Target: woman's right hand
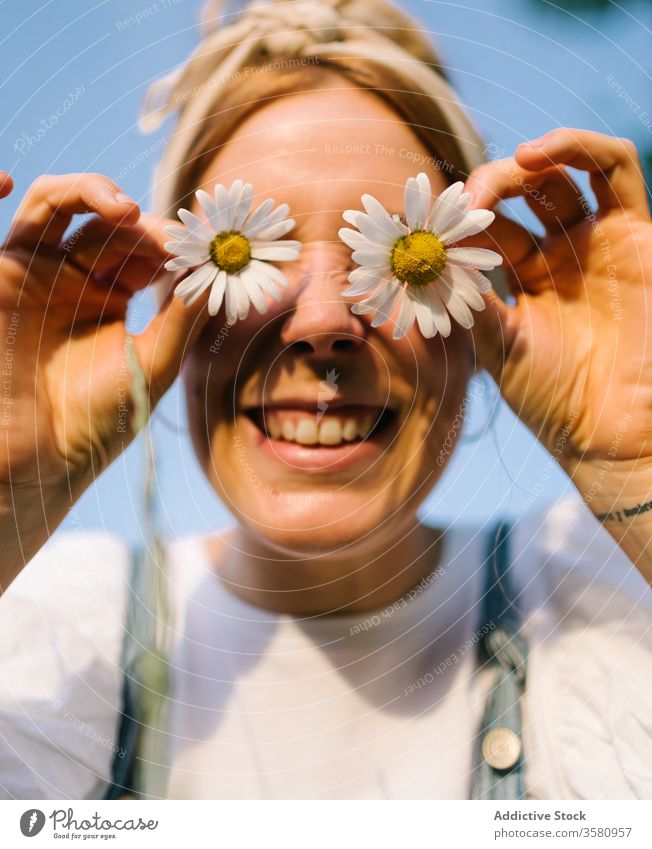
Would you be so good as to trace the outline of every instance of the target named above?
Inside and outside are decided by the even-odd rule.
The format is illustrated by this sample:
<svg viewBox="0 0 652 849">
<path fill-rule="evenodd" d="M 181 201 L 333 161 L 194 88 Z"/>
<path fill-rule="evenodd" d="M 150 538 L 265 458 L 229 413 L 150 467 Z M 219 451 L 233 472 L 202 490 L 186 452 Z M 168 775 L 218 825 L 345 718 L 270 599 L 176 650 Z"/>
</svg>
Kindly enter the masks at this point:
<svg viewBox="0 0 652 849">
<path fill-rule="evenodd" d="M 21 547 L 26 560 L 39 548 L 88 486 L 135 437 L 131 374 L 125 343 L 128 331 L 125 321 L 129 299 L 156 277 L 166 259 L 164 225 L 170 221 L 142 215 L 136 202 L 122 194 L 116 183 L 96 173 L 41 177 L 33 184 L 20 205 L 0 254 L 0 337 L 4 342 L 1 409 L 0 490 L 0 528 L 3 532 L 15 521 L 13 545 Z M 131 338 L 145 378 L 152 409 L 177 376 L 182 360 L 208 318 L 204 297 L 189 309 L 170 295 L 144 332 Z M 96 214 L 64 241 L 72 216 L 88 212 Z M 35 541 L 24 546 L 21 529 Z M 0 585 L 6 586 L 4 568 L 0 566 Z M 0 556 L 7 556 L 6 542 L 0 545 Z M 6 190 L 11 191 L 11 181 L 0 181 Z"/>
</svg>

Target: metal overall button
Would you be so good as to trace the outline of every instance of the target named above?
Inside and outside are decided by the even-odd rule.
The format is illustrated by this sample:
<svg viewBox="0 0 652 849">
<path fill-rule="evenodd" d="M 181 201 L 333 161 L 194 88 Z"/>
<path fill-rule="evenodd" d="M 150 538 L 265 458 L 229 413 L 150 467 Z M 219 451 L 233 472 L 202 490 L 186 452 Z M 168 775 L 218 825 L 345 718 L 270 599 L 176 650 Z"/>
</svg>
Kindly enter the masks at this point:
<svg viewBox="0 0 652 849">
<path fill-rule="evenodd" d="M 495 769 L 504 770 L 512 768 L 518 761 L 521 755 L 522 749 L 521 739 L 513 730 L 506 727 L 497 727 L 490 730 L 484 737 L 482 743 L 482 755 L 489 765 Z"/>
</svg>

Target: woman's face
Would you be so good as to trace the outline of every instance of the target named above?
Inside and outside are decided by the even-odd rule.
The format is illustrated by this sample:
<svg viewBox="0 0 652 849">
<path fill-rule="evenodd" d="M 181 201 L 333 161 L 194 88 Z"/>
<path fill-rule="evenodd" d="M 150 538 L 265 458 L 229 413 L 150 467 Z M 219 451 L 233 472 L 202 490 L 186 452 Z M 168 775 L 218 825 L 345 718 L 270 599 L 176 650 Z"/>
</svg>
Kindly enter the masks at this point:
<svg viewBox="0 0 652 849">
<path fill-rule="evenodd" d="M 288 204 L 296 226 L 286 237 L 302 241 L 301 260 L 278 264 L 290 282 L 280 302 L 271 301 L 268 313 L 260 315 L 252 308 L 247 319 L 227 328 L 224 308 L 207 325 L 183 368 L 193 446 L 212 486 L 231 511 L 266 544 L 291 553 L 328 553 L 354 543 L 362 548 L 382 546 L 402 532 L 442 472 L 457 434 L 450 426 L 463 401 L 472 364 L 469 332 L 456 325 L 448 338 L 423 339 L 416 325 L 402 341 L 392 341 L 393 322 L 370 328 L 370 316 L 355 316 L 342 292 L 355 265 L 350 250 L 338 237 L 344 209 L 362 209 L 360 195 L 370 192 L 390 211 L 403 215 L 403 187 L 407 178 L 426 169 L 436 195 L 448 185 L 411 129 L 380 98 L 337 77 L 332 81 L 339 90 L 303 92 L 266 103 L 249 116 L 215 158 L 201 183 L 204 189 L 239 178 L 254 185 L 254 207 L 269 197 Z M 328 444 L 303 444 L 316 436 Z"/>
</svg>

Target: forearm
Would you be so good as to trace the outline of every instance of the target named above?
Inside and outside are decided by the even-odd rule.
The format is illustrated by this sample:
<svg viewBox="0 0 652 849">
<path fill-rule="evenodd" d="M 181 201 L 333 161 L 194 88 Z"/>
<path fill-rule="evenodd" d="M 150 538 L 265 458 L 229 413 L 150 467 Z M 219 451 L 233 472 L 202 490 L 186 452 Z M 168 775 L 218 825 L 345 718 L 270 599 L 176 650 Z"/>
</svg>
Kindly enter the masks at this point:
<svg viewBox="0 0 652 849">
<path fill-rule="evenodd" d="M 566 470 L 588 507 L 611 535 L 647 581 L 652 585 L 652 462 L 642 460 L 614 463 L 608 460 L 577 464 L 573 469 Z"/>
<path fill-rule="evenodd" d="M 39 489 L 16 487 L 0 491 L 0 596 L 25 566 L 41 548 L 64 519 L 74 504 L 76 497 L 71 498 L 70 494 L 65 491 L 47 492 Z"/>
</svg>

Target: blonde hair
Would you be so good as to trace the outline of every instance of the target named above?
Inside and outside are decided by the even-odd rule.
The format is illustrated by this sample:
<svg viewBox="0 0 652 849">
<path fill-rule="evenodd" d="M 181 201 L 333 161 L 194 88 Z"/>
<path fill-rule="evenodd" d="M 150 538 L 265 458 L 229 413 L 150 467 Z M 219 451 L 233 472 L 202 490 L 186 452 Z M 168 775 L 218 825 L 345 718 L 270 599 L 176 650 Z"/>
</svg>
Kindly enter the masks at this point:
<svg viewBox="0 0 652 849">
<path fill-rule="evenodd" d="M 270 99 L 309 89 L 324 71 L 335 71 L 350 81 L 383 97 L 410 126 L 436 160 L 444 163 L 450 180 L 463 179 L 485 159 L 485 145 L 449 82 L 440 58 L 423 28 L 400 9 L 385 0 L 273 0 L 249 3 L 236 15 L 220 15 L 224 2 L 213 0 L 203 7 L 203 39 L 184 65 L 153 84 L 148 91 L 139 120 L 143 131 L 155 130 L 168 115 L 177 112 L 177 120 L 155 174 L 153 204 L 156 213 L 174 218 L 179 207 L 187 204 L 212 158 L 247 114 Z M 491 280 L 501 294 L 507 292 L 500 273 Z M 161 300 L 167 287 L 163 280 L 158 292 Z"/>
</svg>

